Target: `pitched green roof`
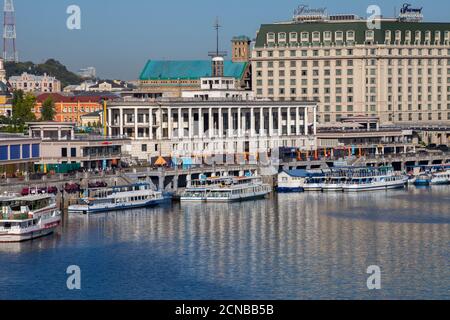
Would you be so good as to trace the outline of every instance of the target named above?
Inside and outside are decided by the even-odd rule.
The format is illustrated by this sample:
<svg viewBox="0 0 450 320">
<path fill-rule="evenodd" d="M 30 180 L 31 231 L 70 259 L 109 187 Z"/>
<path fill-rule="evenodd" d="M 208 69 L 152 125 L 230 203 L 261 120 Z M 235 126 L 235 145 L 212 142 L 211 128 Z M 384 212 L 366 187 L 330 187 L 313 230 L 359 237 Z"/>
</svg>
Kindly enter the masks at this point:
<svg viewBox="0 0 450 320">
<path fill-rule="evenodd" d="M 210 77 L 212 74 L 211 60 L 174 61 L 167 61 L 149 60 L 140 75 L 140 80 L 196 80 L 202 77 Z M 247 62 L 240 62 L 224 61 L 224 75 L 227 77 L 232 77 L 237 79 L 241 79 L 247 66 Z"/>
<path fill-rule="evenodd" d="M 278 43 L 278 34 L 284 32 L 288 35 L 291 32 L 296 32 L 299 34 L 298 38 L 300 39 L 300 32 L 309 32 L 309 42 L 312 42 L 312 33 L 316 31 L 320 32 L 323 43 L 323 32 L 328 31 L 332 32 L 332 42 L 335 42 L 335 32 L 340 31 L 344 32 L 344 43 L 346 40 L 346 31 L 355 31 L 355 42 L 362 45 L 365 41 L 365 33 L 368 29 L 366 21 L 348 21 L 346 22 L 334 22 L 330 23 L 326 22 L 316 23 L 291 23 L 265 24 L 261 25 L 256 41 L 255 47 L 260 48 L 267 45 L 267 33 L 275 33 L 275 43 Z M 442 31 L 440 32 L 450 31 L 450 23 L 415 22 L 381 21 L 381 28 L 375 30 L 375 43 L 384 43 L 385 31 L 390 30 L 392 33 L 391 37 L 392 41 L 395 37 L 395 31 L 402 31 L 402 42 L 405 41 L 405 31 L 411 31 L 413 39 L 415 36 L 415 31 L 421 31 L 422 42 L 424 40 L 426 31 L 432 31 L 431 42 L 434 43 L 434 31 Z M 441 43 L 444 43 L 444 35 L 441 33 Z"/>
</svg>

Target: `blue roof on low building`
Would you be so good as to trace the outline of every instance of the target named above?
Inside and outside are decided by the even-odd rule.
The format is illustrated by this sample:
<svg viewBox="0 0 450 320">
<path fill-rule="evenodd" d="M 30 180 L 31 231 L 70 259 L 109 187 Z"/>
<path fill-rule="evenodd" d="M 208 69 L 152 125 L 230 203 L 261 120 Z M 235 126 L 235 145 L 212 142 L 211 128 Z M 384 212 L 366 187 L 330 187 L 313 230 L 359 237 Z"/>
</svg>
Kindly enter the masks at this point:
<svg viewBox="0 0 450 320">
<path fill-rule="evenodd" d="M 211 77 L 212 73 L 211 60 L 189 60 L 179 61 L 171 60 L 165 61 L 153 60 L 149 60 L 140 75 L 140 80 L 196 80 L 205 77 Z M 241 79 L 247 66 L 247 62 L 240 62 L 224 61 L 224 77 L 232 77 L 236 79 Z"/>
</svg>

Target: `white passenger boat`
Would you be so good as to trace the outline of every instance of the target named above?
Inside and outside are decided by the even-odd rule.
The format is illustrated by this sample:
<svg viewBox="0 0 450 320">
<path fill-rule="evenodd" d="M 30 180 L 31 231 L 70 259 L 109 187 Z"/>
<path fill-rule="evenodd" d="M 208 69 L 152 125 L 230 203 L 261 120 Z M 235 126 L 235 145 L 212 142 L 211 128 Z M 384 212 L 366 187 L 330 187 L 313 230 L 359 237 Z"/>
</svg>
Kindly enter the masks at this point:
<svg viewBox="0 0 450 320">
<path fill-rule="evenodd" d="M 54 232 L 61 222 L 61 212 L 57 208 L 55 195 L 42 194 L 20 197 L 4 197 L 0 198 L 0 205 L 2 209 L 0 217 L 0 242 L 20 242 L 30 240 L 48 235 Z"/>
<path fill-rule="evenodd" d="M 272 192 L 272 186 L 263 183 L 261 177 L 222 177 L 220 178 L 214 178 L 195 180 L 191 184 L 182 195 L 180 199 L 183 202 L 226 202 L 241 201 L 253 199 L 263 198 Z"/>
<path fill-rule="evenodd" d="M 433 185 L 445 185 L 450 184 L 450 170 L 445 170 L 447 171 L 437 172 L 433 173 L 432 176 L 430 184 Z"/>
<path fill-rule="evenodd" d="M 369 169 L 366 171 L 360 171 L 349 179 L 347 183 L 343 185 L 343 192 L 353 192 L 370 191 L 381 190 L 396 189 L 405 188 L 408 182 L 408 177 L 400 174 L 396 174 L 393 170 L 389 169 Z"/>
<path fill-rule="evenodd" d="M 346 182 L 347 181 L 347 177 L 343 176 L 332 176 L 327 178 L 326 177 L 325 181 L 322 186 L 322 191 L 325 192 L 342 192 L 343 190 L 343 186 Z"/>
<path fill-rule="evenodd" d="M 89 196 L 81 199 L 79 204 L 69 206 L 68 210 L 70 214 L 81 214 L 86 215 L 112 211 L 125 210 L 146 207 L 156 206 L 170 199 L 161 192 L 154 191 L 149 184 L 142 183 L 144 184 L 138 184 L 109 188 L 105 189 L 91 190 Z"/>
<path fill-rule="evenodd" d="M 321 192 L 325 181 L 326 176 L 317 176 L 315 177 L 311 177 L 306 180 L 304 185 L 303 188 L 305 192 L 308 191 L 312 192 L 313 191 L 317 191 Z"/>
</svg>

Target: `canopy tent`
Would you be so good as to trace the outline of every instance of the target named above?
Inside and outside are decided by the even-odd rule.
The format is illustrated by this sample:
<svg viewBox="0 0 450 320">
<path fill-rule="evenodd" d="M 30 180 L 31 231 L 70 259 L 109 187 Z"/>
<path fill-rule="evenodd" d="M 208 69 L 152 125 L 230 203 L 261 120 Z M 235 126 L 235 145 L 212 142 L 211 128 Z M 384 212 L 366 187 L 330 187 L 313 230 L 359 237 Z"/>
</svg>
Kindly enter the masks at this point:
<svg viewBox="0 0 450 320">
<path fill-rule="evenodd" d="M 161 156 L 155 161 L 154 165 L 159 166 L 165 166 L 167 165 L 167 161 Z"/>
</svg>

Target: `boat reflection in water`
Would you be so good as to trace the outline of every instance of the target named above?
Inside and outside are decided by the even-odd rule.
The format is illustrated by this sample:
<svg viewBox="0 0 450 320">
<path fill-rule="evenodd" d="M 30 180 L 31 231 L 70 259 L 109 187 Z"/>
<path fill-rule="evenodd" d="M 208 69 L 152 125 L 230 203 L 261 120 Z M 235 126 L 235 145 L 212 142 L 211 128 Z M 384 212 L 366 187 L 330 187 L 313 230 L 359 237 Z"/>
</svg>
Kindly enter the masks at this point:
<svg viewBox="0 0 450 320">
<path fill-rule="evenodd" d="M 425 190 L 416 189 L 369 193 L 326 193 L 280 194 L 265 200 L 233 203 L 178 203 L 156 208 L 95 215 L 87 218 L 72 216 L 56 248 L 50 243 L 44 259 L 35 259 L 35 252 L 26 250 L 20 254 L 0 252 L 0 259 L 5 266 L 15 264 L 7 270 L 8 277 L 1 277 L 0 297 L 21 298 L 36 298 L 45 289 L 49 298 L 73 298 L 67 290 L 61 289 L 66 280 L 64 272 L 61 277 L 45 271 L 67 263 L 80 265 L 89 279 L 83 283 L 83 289 L 76 298 L 103 299 L 398 299 L 448 299 L 448 281 L 450 274 L 448 266 L 448 244 L 450 240 L 450 186 L 443 186 Z M 367 267 L 376 264 L 382 269 L 383 290 L 375 291 L 367 290 Z M 36 286 L 18 285 L 16 280 L 39 274 L 42 287 Z M 5 292 L 9 285 L 13 285 L 17 290 Z M 33 271 L 28 269 L 33 261 Z"/>
</svg>

